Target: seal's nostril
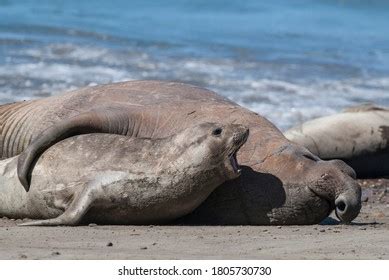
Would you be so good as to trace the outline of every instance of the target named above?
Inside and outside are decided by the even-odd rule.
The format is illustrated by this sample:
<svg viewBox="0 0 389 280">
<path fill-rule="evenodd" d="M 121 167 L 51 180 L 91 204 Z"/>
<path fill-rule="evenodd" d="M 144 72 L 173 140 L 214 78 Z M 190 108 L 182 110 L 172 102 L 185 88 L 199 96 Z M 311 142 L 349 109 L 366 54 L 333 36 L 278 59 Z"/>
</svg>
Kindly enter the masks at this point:
<svg viewBox="0 0 389 280">
<path fill-rule="evenodd" d="M 345 193 L 340 195 L 335 201 L 335 213 L 338 218 L 343 222 L 348 223 L 350 222 L 357 217 L 359 213 L 361 208 L 360 197 L 360 193 L 358 192 L 355 194 Z"/>
<path fill-rule="evenodd" d="M 346 205 L 344 201 L 339 201 L 336 206 L 337 209 L 341 212 L 345 211 L 346 207 Z"/>
</svg>

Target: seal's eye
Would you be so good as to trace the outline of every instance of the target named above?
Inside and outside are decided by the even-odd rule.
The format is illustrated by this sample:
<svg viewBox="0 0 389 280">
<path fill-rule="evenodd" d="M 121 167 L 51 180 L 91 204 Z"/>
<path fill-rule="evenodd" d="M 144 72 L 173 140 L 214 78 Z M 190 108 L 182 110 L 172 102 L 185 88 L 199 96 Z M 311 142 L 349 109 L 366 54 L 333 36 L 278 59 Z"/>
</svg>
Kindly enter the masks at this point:
<svg viewBox="0 0 389 280">
<path fill-rule="evenodd" d="M 212 135 L 218 136 L 219 135 L 222 133 L 222 128 L 217 128 L 212 131 Z"/>
</svg>

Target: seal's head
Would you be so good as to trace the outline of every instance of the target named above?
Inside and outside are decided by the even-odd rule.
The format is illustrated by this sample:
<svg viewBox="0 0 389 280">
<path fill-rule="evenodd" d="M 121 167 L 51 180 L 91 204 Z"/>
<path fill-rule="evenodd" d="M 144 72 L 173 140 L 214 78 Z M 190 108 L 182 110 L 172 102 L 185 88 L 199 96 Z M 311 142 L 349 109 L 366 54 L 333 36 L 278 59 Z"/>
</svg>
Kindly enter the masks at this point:
<svg viewBox="0 0 389 280">
<path fill-rule="evenodd" d="M 273 203 L 281 210 L 277 210 L 272 209 L 271 217 L 279 223 L 291 223 L 296 224 L 313 223 L 319 222 L 334 210 L 337 217 L 344 223 L 348 223 L 358 216 L 361 208 L 361 189 L 358 183 L 355 179 L 355 174 L 354 170 L 342 161 L 338 160 L 325 161 L 314 155 L 305 148 L 293 143 L 289 143 L 281 148 L 276 155 L 269 156 L 263 164 L 262 169 L 271 167 L 277 171 L 277 177 L 280 181 L 285 194 L 282 202 L 276 199 L 279 204 Z M 282 211 L 284 206 L 295 211 Z M 307 211 L 307 205 L 309 205 L 309 211 Z"/>
<path fill-rule="evenodd" d="M 176 136 L 176 143 L 185 143 L 185 145 L 180 145 L 182 150 L 185 151 L 185 160 L 190 159 L 193 166 L 208 166 L 209 168 L 218 169 L 224 174 L 220 174 L 228 179 L 233 179 L 239 176 L 241 171 L 237 161 L 237 153 L 248 138 L 249 133 L 249 129 L 242 125 L 236 124 L 203 123 L 184 130 Z"/>
</svg>

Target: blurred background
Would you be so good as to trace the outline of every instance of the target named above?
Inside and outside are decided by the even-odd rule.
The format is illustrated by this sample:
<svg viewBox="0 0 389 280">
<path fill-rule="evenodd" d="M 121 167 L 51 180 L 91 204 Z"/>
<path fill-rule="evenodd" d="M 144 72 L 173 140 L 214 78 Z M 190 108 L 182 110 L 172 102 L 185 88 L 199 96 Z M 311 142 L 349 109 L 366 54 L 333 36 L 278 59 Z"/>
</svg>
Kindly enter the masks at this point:
<svg viewBox="0 0 389 280">
<path fill-rule="evenodd" d="M 108 1 L 100 0 L 0 0 L 0 103 L 10 102 L 49 96 L 63 91 L 85 86 L 134 79 L 157 79 L 182 81 L 209 88 L 265 116 L 283 130 L 308 119 L 333 113 L 345 107 L 365 102 L 372 102 L 382 105 L 389 105 L 389 1 L 355 0 L 276 0 L 268 1 L 246 0 L 141 0 L 137 1 L 115 0 Z"/>
</svg>

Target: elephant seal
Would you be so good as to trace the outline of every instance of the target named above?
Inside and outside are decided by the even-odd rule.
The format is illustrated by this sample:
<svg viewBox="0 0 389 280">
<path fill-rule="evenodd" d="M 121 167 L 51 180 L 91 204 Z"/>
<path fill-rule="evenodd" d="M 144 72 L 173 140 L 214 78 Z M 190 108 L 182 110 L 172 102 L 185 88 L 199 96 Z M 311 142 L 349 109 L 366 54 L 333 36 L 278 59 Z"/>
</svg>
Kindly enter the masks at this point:
<svg viewBox="0 0 389 280">
<path fill-rule="evenodd" d="M 340 159 L 344 161 L 354 169 L 359 178 L 365 178 L 380 177 L 389 175 L 389 109 L 371 105 L 365 104 L 363 105 L 349 108 L 340 113 L 312 120 L 291 129 L 285 132 L 285 136 L 290 140 L 309 149 L 311 152 L 323 159 Z"/>
<path fill-rule="evenodd" d="M 43 150 L 64 138 L 82 133 L 99 132 L 119 134 L 134 137 L 160 138 L 169 136 L 189 126 L 205 122 L 230 123 L 242 123 L 250 128 L 250 137 L 238 155 L 239 160 L 244 166 L 240 179 L 227 182 L 222 190 L 216 190 L 200 207 L 211 210 L 203 212 L 207 218 L 212 214 L 214 223 L 235 224 L 308 224 L 321 222 L 334 208 L 342 221 L 349 222 L 357 216 L 361 207 L 360 196 L 360 187 L 354 179 L 354 172 L 341 161 L 321 161 L 306 149 L 287 140 L 275 126 L 264 118 L 211 91 L 191 85 L 181 83 L 157 81 L 131 81 L 85 88 L 61 95 L 37 100 L 4 105 L 0 107 L 0 138 L 2 157 L 6 158 L 20 153 L 18 174 L 28 189 L 28 176 L 34 161 Z"/>
<path fill-rule="evenodd" d="M 26 194 L 20 186 L 16 174 L 16 157 L 0 162 L 1 177 L 0 214 L 15 218 L 23 218 L 46 219 L 26 223 L 22 225 L 76 225 L 87 222 L 95 222 L 101 224 L 156 224 L 168 222 L 191 212 L 208 197 L 213 190 L 227 180 L 237 178 L 240 173 L 235 154 L 248 138 L 248 129 L 238 124 L 224 125 L 212 123 L 204 123 L 184 130 L 173 136 L 161 139 L 141 139 L 109 134 L 89 134 L 69 138 L 49 148 L 38 161 L 32 175 L 32 190 Z"/>
</svg>

